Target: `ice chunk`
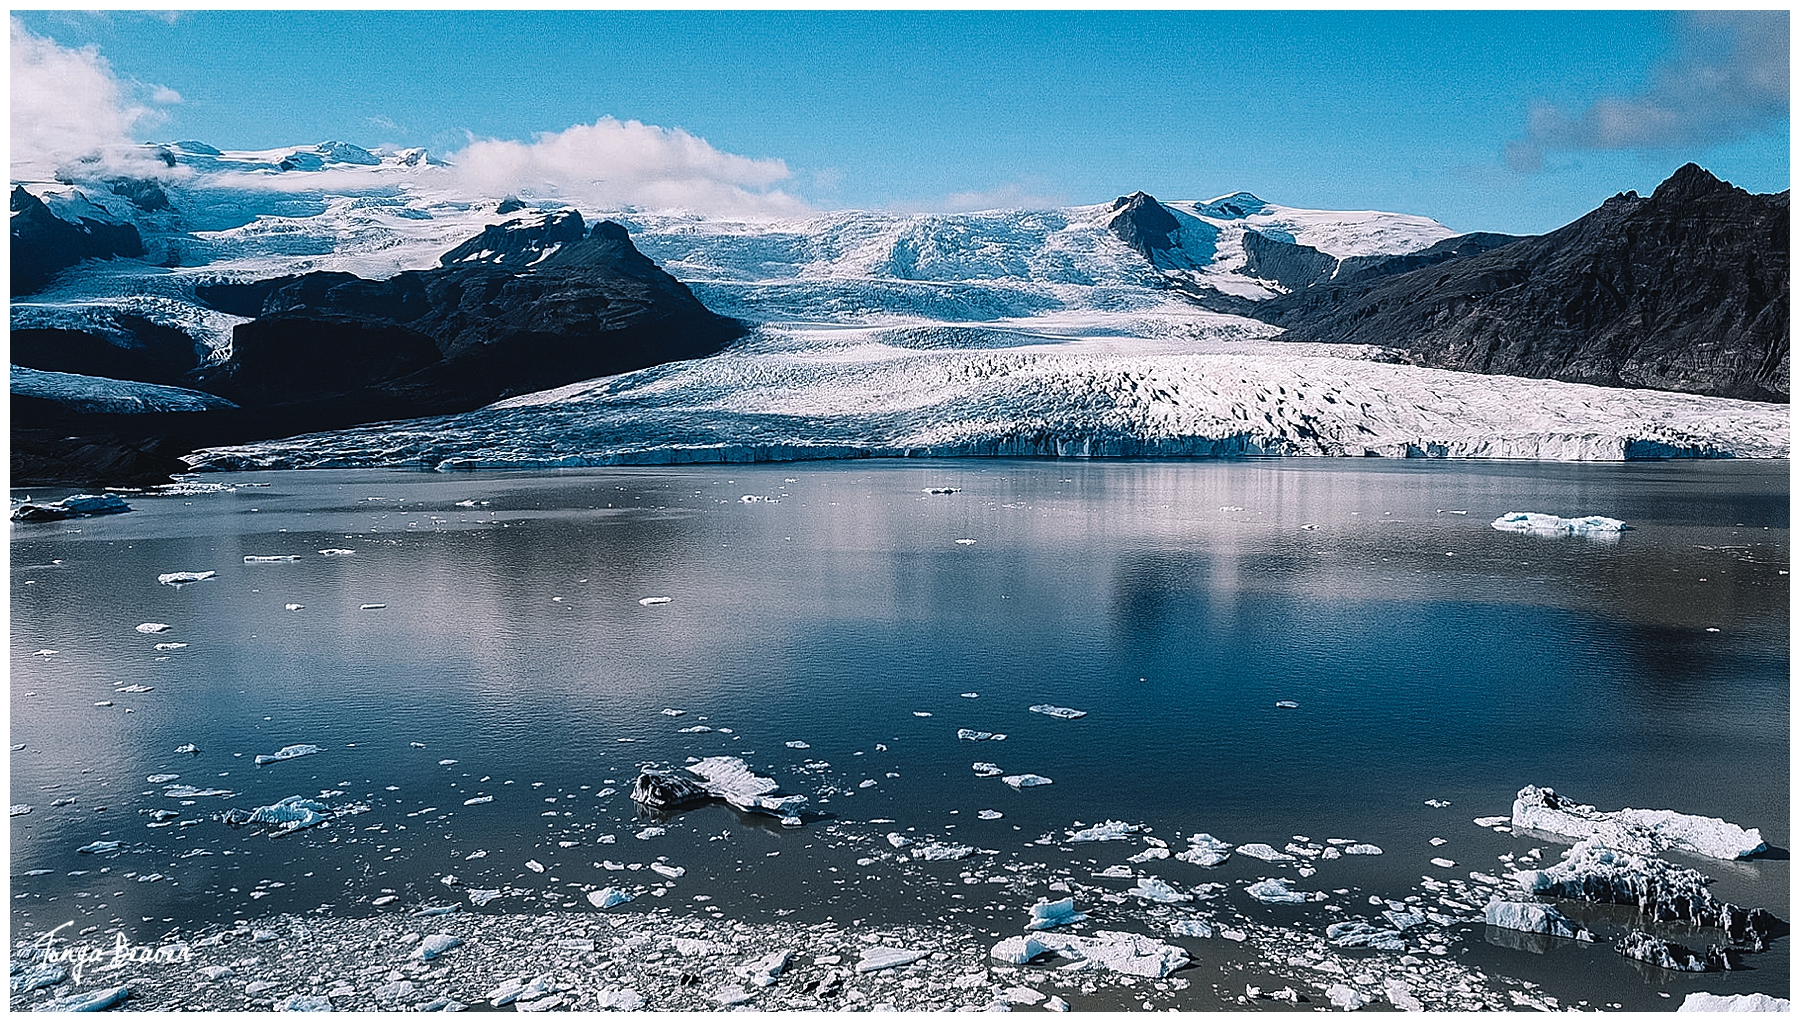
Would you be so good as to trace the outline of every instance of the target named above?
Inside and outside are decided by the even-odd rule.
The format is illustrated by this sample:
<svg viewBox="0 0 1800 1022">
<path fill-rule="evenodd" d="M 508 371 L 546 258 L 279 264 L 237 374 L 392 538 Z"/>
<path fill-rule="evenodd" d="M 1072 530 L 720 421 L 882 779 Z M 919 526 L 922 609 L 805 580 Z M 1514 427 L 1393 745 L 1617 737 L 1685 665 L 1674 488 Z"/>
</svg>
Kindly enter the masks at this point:
<svg viewBox="0 0 1800 1022">
<path fill-rule="evenodd" d="M 610 908 L 633 900 L 633 896 L 616 887 L 607 887 L 587 894 L 587 900 L 597 908 L 604 909 Z"/>
<path fill-rule="evenodd" d="M 1719 995 L 1702 992 L 1692 992 L 1687 995 L 1677 1012 L 1787 1012 L 1792 1009 L 1789 1000 L 1760 993 Z"/>
<path fill-rule="evenodd" d="M 809 749 L 811 747 L 808 742 L 796 740 L 797 741 L 789 741 L 785 743 L 786 747 L 799 750 Z"/>
<path fill-rule="evenodd" d="M 464 800 L 463 805 L 468 806 L 490 803 L 495 800 L 493 795 L 483 795 L 474 797 Z"/>
<path fill-rule="evenodd" d="M 536 873 L 544 873 L 546 868 L 543 864 L 533 859 L 526 861 L 524 864 L 526 868 Z"/>
<path fill-rule="evenodd" d="M 977 812 L 977 818 L 983 820 L 995 820 L 1003 818 L 1004 814 L 1000 811 L 989 809 L 982 809 Z"/>
<path fill-rule="evenodd" d="M 1275 863 L 1296 861 L 1295 857 L 1284 852 L 1279 851 L 1264 843 L 1251 843 L 1238 846 L 1236 850 L 1239 854 Z"/>
<path fill-rule="evenodd" d="M 1189 847 L 1186 851 L 1175 854 L 1176 859 L 1204 867 L 1211 867 L 1219 865 L 1228 859 L 1234 847 L 1204 832 L 1188 837 Z"/>
<path fill-rule="evenodd" d="M 298 555 L 245 555 L 243 559 L 245 564 L 262 563 L 294 562 L 299 559 Z"/>
<path fill-rule="evenodd" d="M 1369 999 L 1347 984 L 1339 983 L 1333 985 L 1326 990 L 1326 996 L 1334 1006 L 1347 1011 L 1358 1010 L 1369 1003 Z"/>
<path fill-rule="evenodd" d="M 773 985 L 786 968 L 794 953 L 791 949 L 779 949 L 734 970 L 735 974 L 754 987 L 767 987 Z"/>
<path fill-rule="evenodd" d="M 59 501 L 39 503 L 26 502 L 13 510 L 11 520 L 23 522 L 37 522 L 60 521 L 88 517 L 129 512 L 133 509 L 120 497 L 115 494 L 93 495 L 71 495 Z"/>
<path fill-rule="evenodd" d="M 1192 900 L 1192 895 L 1180 892 L 1164 881 L 1153 877 L 1144 877 L 1137 880 L 1135 888 L 1126 892 L 1146 901 L 1162 904 L 1173 904 L 1184 903 Z"/>
<path fill-rule="evenodd" d="M 969 846 L 948 844 L 933 842 L 933 843 L 914 847 L 911 852 L 913 858 L 928 861 L 951 861 L 966 858 L 974 853 L 975 849 Z"/>
<path fill-rule="evenodd" d="M 289 603 L 285 605 L 285 609 L 289 611 L 298 611 L 304 609 L 304 605 L 296 603 Z"/>
<path fill-rule="evenodd" d="M 1484 911 L 1484 920 L 1489 925 L 1507 929 L 1590 942 L 1595 940 L 1594 936 L 1580 925 L 1570 920 L 1552 906 L 1533 902 L 1518 902 L 1496 899 L 1489 902 Z"/>
<path fill-rule="evenodd" d="M 906 965 L 927 957 L 932 953 L 928 950 L 894 948 L 878 945 L 863 950 L 855 968 L 858 973 L 868 973 Z"/>
<path fill-rule="evenodd" d="M 1487 828 L 1493 828 L 1510 825 L 1511 821 L 1511 817 L 1501 816 L 1489 816 L 1485 817 L 1476 818 L 1472 821 L 1475 825 Z"/>
<path fill-rule="evenodd" d="M 1357 843 L 1343 847 L 1342 852 L 1346 855 L 1380 855 L 1384 852 L 1380 847 L 1366 843 Z"/>
<path fill-rule="evenodd" d="M 688 734 L 695 733 L 711 733 L 714 729 L 706 725 L 693 725 L 685 728 L 678 729 L 678 733 Z"/>
<path fill-rule="evenodd" d="M 1405 939 L 1398 930 L 1380 928 L 1364 921 L 1348 920 L 1328 925 L 1326 932 L 1327 939 L 1335 946 L 1343 948 L 1365 948 L 1384 951 L 1400 951 L 1405 949 Z"/>
<path fill-rule="evenodd" d="M 1731 969 L 1728 952 L 1724 945 L 1711 945 L 1702 953 L 1696 953 L 1683 945 L 1659 938 L 1641 930 L 1634 930 L 1627 933 L 1615 946 L 1615 950 L 1623 956 L 1671 971 L 1700 972 Z"/>
<path fill-rule="evenodd" d="M 146 782 L 154 784 L 161 784 L 179 779 L 180 774 L 162 773 L 157 774 L 147 775 Z"/>
<path fill-rule="evenodd" d="M 661 712 L 662 716 L 677 717 L 684 715 L 687 711 L 682 709 L 664 708 Z"/>
<path fill-rule="evenodd" d="M 895 848 L 904 848 L 910 846 L 914 843 L 912 839 L 902 834 L 895 832 L 891 832 L 886 837 L 891 846 Z"/>
<path fill-rule="evenodd" d="M 1025 774 L 1003 776 L 1001 781 L 1017 789 L 1028 787 L 1054 784 L 1052 779 L 1036 774 L 1029 773 Z"/>
<path fill-rule="evenodd" d="M 440 933 L 426 936 L 420 940 L 411 957 L 424 961 L 429 961 L 439 956 L 445 952 L 462 944 L 462 938 L 447 934 Z"/>
<path fill-rule="evenodd" d="M 1429 860 L 1434 865 L 1445 869 L 1455 868 L 1457 864 L 1452 860 L 1445 858 L 1435 857 Z"/>
<path fill-rule="evenodd" d="M 1205 938 L 1211 938 L 1215 936 L 1215 928 L 1209 923 L 1203 919 L 1179 919 L 1170 923 L 1172 935 Z"/>
<path fill-rule="evenodd" d="M 32 811 L 32 807 L 28 804 L 11 804 L 10 816 L 20 816 L 27 815 Z"/>
<path fill-rule="evenodd" d="M 672 602 L 672 597 L 662 596 L 650 597 L 643 598 L 638 601 L 642 606 L 655 606 L 667 604 Z"/>
<path fill-rule="evenodd" d="M 1757 828 L 1745 829 L 1716 818 L 1693 816 L 1666 810 L 1621 809 L 1615 812 L 1604 812 L 1556 794 L 1553 789 L 1528 785 L 1519 791 L 1513 807 L 1512 827 L 1527 828 L 1578 839 L 1596 837 L 1609 848 L 1652 855 L 1671 849 L 1722 859 L 1746 858 L 1767 848 Z"/>
<path fill-rule="evenodd" d="M 79 853 L 92 854 L 116 851 L 120 848 L 121 842 L 116 840 L 97 840 L 76 850 Z"/>
<path fill-rule="evenodd" d="M 756 995 L 739 984 L 726 984 L 720 986 L 713 995 L 714 1002 L 725 1007 L 745 1004 L 753 1000 Z"/>
<path fill-rule="evenodd" d="M 1009 939 L 1040 943 L 1041 947 L 1073 960 L 1065 969 L 1074 971 L 1099 970 L 1150 978 L 1162 978 L 1186 965 L 1190 960 L 1183 949 L 1139 934 L 1103 930 L 1087 936 L 1046 932 L 1030 937 Z M 993 957 L 1001 957 L 997 946 Z"/>
<path fill-rule="evenodd" d="M 1045 1010 L 1060 1012 L 1067 1012 L 1071 1011 L 1071 1004 L 1060 996 L 1051 995 L 1044 1005 Z"/>
<path fill-rule="evenodd" d="M 166 642 L 155 644 L 155 651 L 163 652 L 186 648 L 190 644 L 182 642 Z M 126 691 L 129 689 L 120 689 L 117 691 Z M 146 687 L 143 691 L 149 691 Z M 132 686 L 138 688 L 141 686 Z"/>
<path fill-rule="evenodd" d="M 1036 936 L 1015 936 L 1006 938 L 997 943 L 991 952 L 991 957 L 995 960 L 1014 965 L 1022 965 L 1051 949 Z"/>
<path fill-rule="evenodd" d="M 1281 903 L 1302 904 L 1312 901 L 1323 901 L 1327 896 L 1322 892 L 1309 892 L 1295 891 L 1289 888 L 1286 880 L 1277 878 L 1263 880 L 1248 886 L 1245 891 L 1257 900 L 1267 903 Z"/>
<path fill-rule="evenodd" d="M 354 555 L 354 550 L 339 548 L 326 548 L 316 551 L 321 555 L 327 557 L 340 557 Z"/>
<path fill-rule="evenodd" d="M 1142 863 L 1169 858 L 1171 854 L 1167 847 L 1151 846 L 1133 855 L 1128 857 L 1127 861 L 1131 863 Z"/>
<path fill-rule="evenodd" d="M 1502 531 L 1509 531 L 1542 535 L 1582 535 L 1586 536 L 1614 534 L 1627 530 L 1628 526 L 1620 520 L 1598 516 L 1590 516 L 1579 518 L 1564 518 L 1549 514 L 1528 512 L 1509 512 L 1493 521 L 1492 528 Z"/>
<path fill-rule="evenodd" d="M 780 786 L 774 779 L 753 774 L 739 757 L 716 756 L 704 759 L 686 766 L 686 771 L 700 779 L 695 781 L 676 773 L 646 770 L 639 775 L 632 794 L 634 800 L 656 809 L 671 809 L 716 797 L 741 810 L 775 815 L 784 819 L 793 818 L 799 806 L 808 800 L 804 795 L 774 795 Z"/>
<path fill-rule="evenodd" d="M 479 907 L 483 906 L 499 898 L 502 892 L 498 889 L 469 889 L 467 893 L 472 903 Z"/>
<path fill-rule="evenodd" d="M 158 578 L 158 583 L 178 587 L 214 577 L 217 572 L 209 570 L 198 572 L 176 572 L 160 574 Z"/>
<path fill-rule="evenodd" d="M 1274 704 L 1276 708 L 1293 709 L 1297 709 L 1299 705 L 1296 701 L 1290 700 L 1279 700 Z"/>
<path fill-rule="evenodd" d="M 1003 771 L 997 764 L 986 762 L 976 762 L 972 764 L 973 771 L 979 776 L 987 777 L 1003 775 Z"/>
<path fill-rule="evenodd" d="M 320 747 L 308 744 L 297 744 L 283 747 L 277 753 L 255 756 L 254 761 L 258 766 L 320 753 Z"/>
<path fill-rule="evenodd" d="M 368 810 L 365 804 L 354 803 L 333 807 L 317 801 L 299 796 L 290 796 L 273 804 L 250 811 L 231 810 L 222 817 L 228 825 L 239 826 L 250 824 L 267 825 L 273 829 L 273 836 L 278 836 L 316 825 L 338 815 L 353 815 Z"/>
<path fill-rule="evenodd" d="M 646 1001 L 635 989 L 614 987 L 610 986 L 593 995 L 593 1004 L 602 1010 L 637 1011 L 644 1007 Z"/>
<path fill-rule="evenodd" d="M 1121 821 L 1108 821 L 1080 830 L 1066 831 L 1070 843 L 1129 840 L 1131 836 L 1139 830 L 1139 826 Z"/>
<path fill-rule="evenodd" d="M 1040 898 L 1030 909 L 1030 920 L 1026 926 L 1027 930 L 1043 930 L 1059 926 L 1073 924 L 1086 920 L 1088 916 L 1075 910 L 1073 896 L 1056 901 Z"/>
<path fill-rule="evenodd" d="M 386 609 L 387 605 L 384 603 L 370 603 L 360 605 L 359 610 L 373 610 Z"/>
<path fill-rule="evenodd" d="M 1029 711 L 1062 719 L 1077 719 L 1087 715 L 1087 711 L 1078 710 L 1049 704 L 1036 704 L 1029 707 Z"/>
<path fill-rule="evenodd" d="M 667 878 L 674 879 L 682 877 L 687 872 L 684 867 L 673 866 L 660 862 L 653 862 L 648 865 L 650 869 Z"/>
<path fill-rule="evenodd" d="M 194 745 L 190 743 L 177 747 L 174 751 L 175 754 L 198 754 L 200 750 Z"/>
<path fill-rule="evenodd" d="M 977 692 L 964 692 L 960 693 L 960 697 L 972 699 L 980 697 Z"/>
<path fill-rule="evenodd" d="M 152 634 L 164 632 L 170 630 L 171 626 L 165 623 L 146 622 L 136 626 L 136 631 L 146 634 Z"/>
<path fill-rule="evenodd" d="M 969 729 L 958 729 L 957 736 L 960 740 L 979 741 L 985 741 L 993 738 L 994 734 L 990 732 L 981 731 Z"/>
</svg>

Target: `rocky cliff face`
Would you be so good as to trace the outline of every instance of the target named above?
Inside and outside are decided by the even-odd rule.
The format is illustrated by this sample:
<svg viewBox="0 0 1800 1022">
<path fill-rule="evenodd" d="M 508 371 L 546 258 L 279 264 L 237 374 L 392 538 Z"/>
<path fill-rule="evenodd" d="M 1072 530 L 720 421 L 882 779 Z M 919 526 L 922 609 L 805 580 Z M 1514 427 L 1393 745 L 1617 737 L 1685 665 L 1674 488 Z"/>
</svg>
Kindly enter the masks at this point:
<svg viewBox="0 0 1800 1022">
<path fill-rule="evenodd" d="M 44 286 L 61 270 L 89 258 L 138 257 L 144 255 L 142 240 L 136 228 L 129 224 L 87 217 L 72 221 L 58 217 L 38 198 L 21 186 L 15 186 L 11 196 L 11 288 L 14 296 L 28 294 Z"/>
<path fill-rule="evenodd" d="M 268 281 L 197 289 L 197 297 L 224 311 L 257 316 L 235 330 L 232 358 L 197 374 L 195 385 L 264 415 L 275 432 L 325 429 L 381 419 L 467 411 L 504 397 L 716 352 L 743 332 L 739 323 L 710 313 L 687 289 L 635 249 L 623 227 L 609 221 L 588 227 L 577 212 L 526 217 L 490 228 L 442 256 L 440 267 L 373 281 L 342 273 L 317 273 Z"/>
<path fill-rule="evenodd" d="M 1772 401 L 1789 400 L 1788 193 L 1752 195 L 1689 163 L 1645 198 L 1626 192 L 1558 231 L 1401 273 L 1329 283 L 1264 304 L 1256 315 L 1288 328 L 1287 339 L 1388 345 L 1418 364 L 1441 368 Z"/>
</svg>

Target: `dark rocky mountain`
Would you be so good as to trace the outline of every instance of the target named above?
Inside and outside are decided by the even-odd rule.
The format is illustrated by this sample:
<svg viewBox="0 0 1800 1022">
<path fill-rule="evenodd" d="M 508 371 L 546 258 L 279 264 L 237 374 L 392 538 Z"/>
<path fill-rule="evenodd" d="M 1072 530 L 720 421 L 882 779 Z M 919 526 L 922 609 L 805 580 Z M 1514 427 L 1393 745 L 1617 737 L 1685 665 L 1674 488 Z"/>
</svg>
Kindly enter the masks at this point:
<svg viewBox="0 0 1800 1022">
<path fill-rule="evenodd" d="M 440 267 L 373 281 L 342 273 L 316 273 L 270 281 L 198 288 L 197 297 L 223 311 L 257 316 L 235 329 L 231 359 L 198 371 L 192 385 L 230 399 L 264 417 L 271 434 L 338 428 L 355 423 L 466 411 L 508 396 L 714 353 L 744 332 L 740 323 L 710 313 L 685 287 L 636 250 L 624 228 L 608 220 L 588 227 L 577 212 L 569 211 L 496 224 L 441 257 Z"/>
<path fill-rule="evenodd" d="M 1141 191 L 1115 199 L 1111 207 L 1116 214 L 1108 224 L 1109 230 L 1128 246 L 1155 265 L 1164 266 L 1168 252 L 1179 247 L 1176 238 L 1180 224 L 1173 214 L 1153 197 Z"/>
<path fill-rule="evenodd" d="M 41 200 L 21 186 L 15 186 L 11 199 L 11 286 L 14 297 L 33 292 L 44 286 L 61 270 L 90 258 L 141 257 L 145 251 L 139 231 L 131 224 L 86 217 L 71 221 L 59 217 Z"/>
<path fill-rule="evenodd" d="M 1468 253 L 1394 274 L 1362 272 L 1261 304 L 1253 314 L 1287 328 L 1286 340 L 1384 344 L 1417 364 L 1450 369 L 1783 402 L 1789 397 L 1788 193 L 1751 195 L 1688 163 L 1647 197 L 1625 192 L 1560 230 L 1480 250 L 1493 236 L 1449 239 Z"/>
</svg>

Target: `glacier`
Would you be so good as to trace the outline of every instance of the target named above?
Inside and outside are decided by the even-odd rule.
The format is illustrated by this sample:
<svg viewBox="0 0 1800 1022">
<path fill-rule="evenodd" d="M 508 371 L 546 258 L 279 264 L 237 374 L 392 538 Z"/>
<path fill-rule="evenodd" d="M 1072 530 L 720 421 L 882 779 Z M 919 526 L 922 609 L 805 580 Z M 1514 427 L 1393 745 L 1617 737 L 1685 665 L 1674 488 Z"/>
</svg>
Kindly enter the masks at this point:
<svg viewBox="0 0 1800 1022">
<path fill-rule="evenodd" d="M 1288 288 L 1254 274 L 1245 239 L 1252 233 L 1340 260 L 1416 253 L 1457 233 L 1431 219 L 1394 212 L 1300 210 L 1239 192 L 1204 201 L 1163 201 L 1179 226 L 1153 263 L 1112 230 L 1119 204 L 948 214 L 845 210 L 771 221 L 708 217 L 676 210 L 580 210 L 625 225 L 635 244 L 715 311 L 755 324 L 749 336 L 720 354 L 508 399 L 473 412 L 201 451 L 188 458 L 196 469 L 403 467 L 446 470 L 888 457 L 1014 456 L 1141 457 L 1357 456 L 1602 461 L 1686 457 L 1787 458 L 1789 418 L 1781 405 L 1425 369 L 1372 346 L 1283 343 L 1280 329 L 1240 314 Z M 117 194 L 103 182 L 26 182 L 54 211 L 96 213 L 137 226 L 148 256 L 81 263 L 12 307 L 12 326 L 117 333 L 125 315 L 186 332 L 216 361 L 229 357 L 234 326 L 246 321 L 199 300 L 196 286 L 327 270 L 374 278 L 435 266 L 439 256 L 494 224 L 563 207 L 556 201 L 505 202 L 461 190 L 453 172 L 422 150 L 387 150 L 332 143 L 233 153 L 190 141 L 146 149 L 167 170 L 133 194 Z M 125 384 L 108 401 L 191 402 L 196 398 Z M 167 203 L 140 202 L 152 187 Z"/>
</svg>

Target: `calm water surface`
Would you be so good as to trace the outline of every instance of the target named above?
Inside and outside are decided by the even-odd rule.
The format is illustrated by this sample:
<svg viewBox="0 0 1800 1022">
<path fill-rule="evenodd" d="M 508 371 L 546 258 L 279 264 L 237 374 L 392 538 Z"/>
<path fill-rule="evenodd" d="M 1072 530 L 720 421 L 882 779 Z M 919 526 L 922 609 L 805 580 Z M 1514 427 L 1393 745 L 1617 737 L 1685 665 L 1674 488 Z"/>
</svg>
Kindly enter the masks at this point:
<svg viewBox="0 0 1800 1022">
<path fill-rule="evenodd" d="M 12 528 L 12 799 L 34 809 L 12 819 L 13 927 L 26 935 L 73 920 L 152 936 L 197 923 L 284 911 L 363 913 L 382 890 L 416 901 L 449 897 L 438 877 L 515 890 L 494 911 L 581 905 L 579 892 L 626 877 L 595 862 L 667 859 L 690 870 L 670 891 L 707 913 L 853 919 L 966 917 L 1016 933 L 1023 905 L 962 886 L 951 862 L 936 886 L 857 865 L 890 829 L 954 839 L 1065 871 L 1115 863 L 1142 845 L 1082 846 L 1077 861 L 1033 839 L 1109 818 L 1148 825 L 1169 842 L 1202 830 L 1234 843 L 1342 836 L 1381 845 L 1386 855 L 1331 863 L 1301 888 L 1351 890 L 1339 906 L 1413 893 L 1422 875 L 1500 869 L 1496 855 L 1545 845 L 1474 827 L 1473 816 L 1507 815 L 1516 789 L 1538 783 L 1603 807 L 1673 808 L 1758 827 L 1778 850 L 1789 847 L 1788 467 L 1784 464 L 1533 465 L 1311 461 L 1136 463 L 960 461 L 732 466 L 463 476 L 356 471 L 206 477 L 246 485 L 232 493 L 136 498 L 128 516 Z M 1603 946 L 1536 956 L 1484 943 L 1479 925 L 1457 953 L 1491 971 L 1532 977 L 1570 1001 L 1668 1007 L 1690 989 L 1787 992 L 1787 941 L 1730 977 L 1675 977 L 1636 969 Z M 639 766 L 731 754 L 815 802 L 799 831 L 713 806 L 679 815 L 649 841 L 626 794 Z M 324 792 L 372 811 L 276 841 L 216 822 L 220 811 Z M 1749 863 L 1698 862 L 1722 896 L 1787 913 L 1788 863 L 1781 852 Z M 1610 541 L 1497 533 L 1488 522 L 1512 510 L 1623 517 L 1634 528 Z M 1267 864 L 1237 857 L 1214 872 L 1164 861 L 1152 871 L 1184 884 L 1274 875 Z M 977 759 L 1055 783 L 1018 792 L 970 770 Z M 157 773 L 236 794 L 184 800 L 163 795 Z M 299 742 L 321 753 L 257 768 L 251 758 Z M 1303 923 L 1310 915 L 1244 900 L 1243 911 Z M 157 574 L 204 569 L 217 577 L 175 589 Z M 1027 712 L 1045 701 L 1088 711 L 1077 721 Z M 75 852 L 97 838 L 126 842 L 110 860 Z M 1005 733 L 1004 742 L 958 741 L 958 727 Z M 152 808 L 180 811 L 174 825 L 150 828 Z"/>
</svg>

